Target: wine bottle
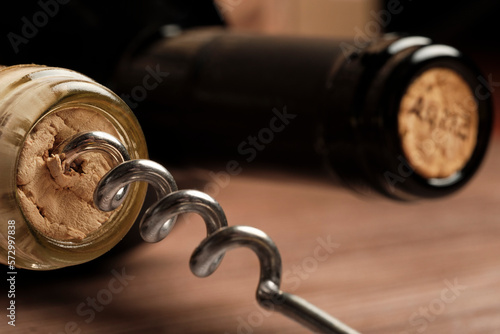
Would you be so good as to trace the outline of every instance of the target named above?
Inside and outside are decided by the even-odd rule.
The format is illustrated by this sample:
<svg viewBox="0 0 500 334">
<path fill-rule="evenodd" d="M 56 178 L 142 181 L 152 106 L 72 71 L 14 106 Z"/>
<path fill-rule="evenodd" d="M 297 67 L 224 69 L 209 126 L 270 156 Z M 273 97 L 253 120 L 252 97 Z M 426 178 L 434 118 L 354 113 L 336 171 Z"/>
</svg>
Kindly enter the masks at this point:
<svg viewBox="0 0 500 334">
<path fill-rule="evenodd" d="M 278 161 L 287 166 L 319 165 L 322 159 L 340 183 L 358 191 L 381 194 L 394 199 L 407 200 L 445 196 L 461 188 L 477 171 L 488 145 L 492 122 L 492 105 L 487 82 L 478 69 L 461 52 L 450 46 L 435 44 L 426 37 L 387 35 L 362 45 L 343 40 L 266 36 L 234 32 L 221 29 L 200 28 L 186 31 L 176 37 L 162 38 L 124 57 L 113 81 L 116 89 L 138 115 L 153 153 L 167 151 L 174 157 L 213 159 L 217 157 L 234 170 L 257 159 Z"/>
</svg>

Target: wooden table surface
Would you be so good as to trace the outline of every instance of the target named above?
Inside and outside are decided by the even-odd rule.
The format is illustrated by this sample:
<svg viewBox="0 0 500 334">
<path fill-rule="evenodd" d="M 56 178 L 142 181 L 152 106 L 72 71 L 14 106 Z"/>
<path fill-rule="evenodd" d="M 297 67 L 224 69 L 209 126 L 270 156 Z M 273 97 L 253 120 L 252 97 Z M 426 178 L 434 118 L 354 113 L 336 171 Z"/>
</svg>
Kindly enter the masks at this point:
<svg viewBox="0 0 500 334">
<path fill-rule="evenodd" d="M 262 229 L 272 237 L 281 251 L 284 277 L 282 289 L 303 297 L 363 333 L 483 333 L 500 333 L 500 140 L 495 140 L 481 171 L 463 191 L 446 199 L 406 204 L 396 203 L 380 198 L 362 198 L 322 180 L 276 170 L 247 169 L 240 175 L 232 178 L 229 185 L 216 196 L 228 215 L 229 225 L 249 225 Z M 19 272 L 16 299 L 17 311 L 16 327 L 7 326 L 6 317 L 0 322 L 0 333 L 307 333 L 305 329 L 282 315 L 266 311 L 257 306 L 254 296 L 258 279 L 259 267 L 255 255 L 247 249 L 237 249 L 227 254 L 219 270 L 209 278 L 201 279 L 192 275 L 188 267 L 189 255 L 204 236 L 204 225 L 198 216 L 186 216 L 166 240 L 157 244 L 142 244 L 118 255 L 104 257 L 89 264 L 52 272 Z M 6 306 L 6 293 L 1 293 L 0 304 Z M 87 304 L 97 300 L 96 310 Z M 330 244 L 328 249 L 317 250 L 323 244 Z M 174 171 L 181 179 L 185 177 L 181 171 Z M 121 275 L 121 282 L 112 278 Z"/>
</svg>

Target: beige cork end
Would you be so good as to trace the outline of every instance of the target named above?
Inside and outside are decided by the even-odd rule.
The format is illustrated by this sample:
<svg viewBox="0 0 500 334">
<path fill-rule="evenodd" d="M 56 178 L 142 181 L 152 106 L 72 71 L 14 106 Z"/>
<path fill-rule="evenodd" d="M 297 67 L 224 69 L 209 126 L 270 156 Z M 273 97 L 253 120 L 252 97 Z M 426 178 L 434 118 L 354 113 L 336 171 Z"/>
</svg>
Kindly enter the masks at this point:
<svg viewBox="0 0 500 334">
<path fill-rule="evenodd" d="M 470 159 L 476 145 L 478 129 L 478 108 L 471 89 L 465 80 L 453 70 L 445 68 L 432 68 L 419 75 L 408 87 L 400 105 L 398 120 L 398 125 L 403 151 L 409 163 L 417 174 L 425 178 L 446 178 L 451 176 L 462 169 Z"/>
<path fill-rule="evenodd" d="M 60 156 L 51 154 L 52 150 L 65 139 L 80 132 L 96 130 L 104 131 L 117 136 L 115 129 L 105 117 L 94 111 L 78 108 L 70 108 L 53 113 L 45 117 L 31 130 L 26 139 L 19 157 L 17 178 L 18 196 L 21 207 L 26 218 L 37 231 L 43 235 L 52 239 L 63 241 L 79 241 L 100 228 L 109 218 L 111 213 L 99 211 L 93 203 L 93 193 L 97 184 L 102 177 L 111 167 L 103 155 L 99 153 L 88 153 L 76 160 L 74 168 L 69 173 L 63 170 Z"/>
</svg>

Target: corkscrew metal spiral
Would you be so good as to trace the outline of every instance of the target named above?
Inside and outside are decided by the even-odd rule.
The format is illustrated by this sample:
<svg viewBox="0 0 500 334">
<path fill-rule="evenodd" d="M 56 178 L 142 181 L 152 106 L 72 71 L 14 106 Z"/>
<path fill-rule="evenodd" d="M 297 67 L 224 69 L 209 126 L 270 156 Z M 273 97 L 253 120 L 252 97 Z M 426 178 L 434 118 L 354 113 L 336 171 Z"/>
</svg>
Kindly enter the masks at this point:
<svg viewBox="0 0 500 334">
<path fill-rule="evenodd" d="M 65 153 L 62 161 L 64 168 L 69 168 L 72 162 L 82 154 L 91 151 L 99 151 L 107 153 L 115 166 L 100 181 L 94 193 L 94 202 L 100 210 L 111 211 L 119 207 L 125 198 L 129 184 L 140 181 L 149 183 L 156 191 L 158 201 L 147 209 L 140 223 L 140 232 L 143 239 L 148 242 L 157 242 L 165 238 L 174 227 L 177 216 L 184 213 L 197 213 L 204 219 L 208 235 L 193 252 L 190 261 L 190 269 L 197 277 L 207 277 L 217 269 L 227 251 L 240 247 L 247 247 L 255 252 L 260 262 L 260 277 L 256 297 L 262 307 L 279 312 L 295 320 L 312 330 L 324 333 L 349 334 L 359 334 L 358 332 L 301 298 L 280 290 L 282 263 L 278 249 L 270 237 L 260 230 L 247 226 L 228 226 L 225 214 L 219 203 L 208 195 L 196 190 L 178 190 L 174 179 L 167 169 L 155 162 L 148 160 L 129 160 L 128 154 L 124 146 L 113 136 L 100 132 L 90 132 L 74 135 L 56 148 L 55 153 Z"/>
</svg>

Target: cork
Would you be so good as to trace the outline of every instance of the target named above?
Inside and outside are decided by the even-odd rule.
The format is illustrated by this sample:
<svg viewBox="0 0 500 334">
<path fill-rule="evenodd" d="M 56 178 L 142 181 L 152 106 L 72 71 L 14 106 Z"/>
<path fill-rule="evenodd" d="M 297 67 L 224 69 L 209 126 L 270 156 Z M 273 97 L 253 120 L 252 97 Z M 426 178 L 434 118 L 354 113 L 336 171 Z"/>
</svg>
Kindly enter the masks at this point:
<svg viewBox="0 0 500 334">
<path fill-rule="evenodd" d="M 419 75 L 408 87 L 402 99 L 398 116 L 398 127 L 403 151 L 410 165 L 416 173 L 425 178 L 446 178 L 453 175 L 464 167 L 471 157 L 476 145 L 478 130 L 478 108 L 472 90 L 465 80 L 456 72 L 447 68 L 432 68 Z"/>
<path fill-rule="evenodd" d="M 34 229 L 46 237 L 62 241 L 81 240 L 101 227 L 109 218 L 112 213 L 103 212 L 96 208 L 93 202 L 93 193 L 97 184 L 102 177 L 111 167 L 107 159 L 101 153 L 86 153 L 74 162 L 69 172 L 64 171 L 61 164 L 62 157 L 52 154 L 52 150 L 65 139 L 80 132 L 89 131 L 105 131 L 117 137 L 115 129 L 109 121 L 102 115 L 92 110 L 79 108 L 69 108 L 47 115 L 28 134 L 21 151 L 18 163 L 17 188 L 19 202 L 24 215 Z"/>
</svg>

